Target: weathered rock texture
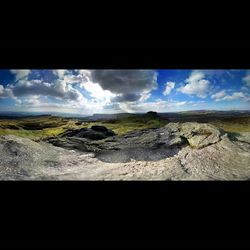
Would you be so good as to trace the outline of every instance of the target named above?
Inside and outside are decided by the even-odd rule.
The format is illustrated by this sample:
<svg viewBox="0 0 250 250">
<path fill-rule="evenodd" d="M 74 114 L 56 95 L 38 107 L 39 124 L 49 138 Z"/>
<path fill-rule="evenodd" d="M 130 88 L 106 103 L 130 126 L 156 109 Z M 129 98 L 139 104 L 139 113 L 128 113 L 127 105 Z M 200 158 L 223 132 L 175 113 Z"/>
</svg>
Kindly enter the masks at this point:
<svg viewBox="0 0 250 250">
<path fill-rule="evenodd" d="M 223 131 L 209 124 L 191 123 L 170 123 L 163 128 L 142 130 L 129 133 L 124 136 L 116 136 L 111 132 L 102 127 L 98 129 L 110 135 L 100 139 L 86 136 L 85 131 L 76 131 L 65 133 L 61 138 L 51 138 L 48 142 L 34 142 L 30 140 L 13 136 L 0 136 L 0 179 L 53 179 L 108 180 L 246 180 L 250 179 L 250 133 L 236 133 L 228 135 Z"/>
<path fill-rule="evenodd" d="M 72 137 L 85 138 L 93 140 L 98 140 L 106 138 L 112 136 L 116 135 L 115 134 L 113 131 L 108 129 L 104 126 L 93 126 L 90 128 L 83 128 L 75 130 L 70 130 L 62 134 L 62 137 Z"/>
</svg>

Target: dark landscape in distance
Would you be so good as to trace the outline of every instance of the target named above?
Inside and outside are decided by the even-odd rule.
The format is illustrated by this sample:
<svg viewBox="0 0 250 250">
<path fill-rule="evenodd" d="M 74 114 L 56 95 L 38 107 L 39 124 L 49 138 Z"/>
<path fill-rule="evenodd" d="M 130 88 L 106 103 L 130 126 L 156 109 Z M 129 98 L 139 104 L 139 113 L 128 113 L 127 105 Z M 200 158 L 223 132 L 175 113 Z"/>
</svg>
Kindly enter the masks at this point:
<svg viewBox="0 0 250 250">
<path fill-rule="evenodd" d="M 18 70 L 0 70 L 0 180 L 7 180 L 250 180 L 250 70 L 25 70 Z"/>
</svg>

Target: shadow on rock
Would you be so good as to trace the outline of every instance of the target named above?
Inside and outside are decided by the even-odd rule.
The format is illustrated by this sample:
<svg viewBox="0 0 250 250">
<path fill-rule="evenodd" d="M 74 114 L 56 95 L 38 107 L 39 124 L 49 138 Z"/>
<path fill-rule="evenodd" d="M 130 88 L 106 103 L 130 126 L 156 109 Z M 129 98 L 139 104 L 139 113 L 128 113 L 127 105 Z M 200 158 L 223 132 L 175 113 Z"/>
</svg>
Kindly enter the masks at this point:
<svg viewBox="0 0 250 250">
<path fill-rule="evenodd" d="M 93 152 L 98 159 L 104 162 L 115 163 L 122 162 L 120 163 L 130 162 L 131 160 L 140 161 L 156 161 L 176 155 L 184 146 L 190 146 L 191 148 L 200 149 L 219 142 L 223 133 L 224 132 L 209 124 L 191 123 L 186 123 L 182 124 L 176 123 L 170 123 L 163 127 L 155 129 L 148 129 L 130 132 L 122 136 L 116 136 L 113 131 L 109 130 L 103 126 L 93 126 L 90 128 L 84 128 L 79 130 L 69 131 L 60 138 L 51 140 L 49 141 L 56 146 L 60 146 L 75 149 L 86 152 Z"/>
<path fill-rule="evenodd" d="M 100 160 L 104 162 L 113 163 L 124 163 L 129 162 L 133 160 L 138 161 L 156 161 L 171 157 L 177 154 L 181 149 L 180 147 L 176 147 L 171 149 L 160 146 L 162 147 L 156 149 L 150 148 L 128 148 L 120 150 L 112 150 L 114 151 L 106 150 L 102 151 L 96 154 L 96 157 Z"/>
</svg>

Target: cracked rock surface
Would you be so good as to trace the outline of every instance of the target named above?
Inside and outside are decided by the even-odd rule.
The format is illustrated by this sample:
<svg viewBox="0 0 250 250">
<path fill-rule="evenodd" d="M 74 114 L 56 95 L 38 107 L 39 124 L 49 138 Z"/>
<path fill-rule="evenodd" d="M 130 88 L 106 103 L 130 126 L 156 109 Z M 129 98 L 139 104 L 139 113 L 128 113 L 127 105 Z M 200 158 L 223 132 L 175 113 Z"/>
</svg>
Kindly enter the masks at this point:
<svg viewBox="0 0 250 250">
<path fill-rule="evenodd" d="M 35 142 L 28 139 L 11 136 L 0 136 L 0 179 L 38 179 L 81 180 L 246 180 L 250 179 L 250 133 L 248 132 L 230 135 L 210 124 L 188 122 L 186 123 L 169 123 L 165 127 L 132 132 L 122 136 L 114 136 L 110 130 L 108 137 L 101 139 L 84 138 L 76 134 L 50 139 L 46 142 Z"/>
</svg>

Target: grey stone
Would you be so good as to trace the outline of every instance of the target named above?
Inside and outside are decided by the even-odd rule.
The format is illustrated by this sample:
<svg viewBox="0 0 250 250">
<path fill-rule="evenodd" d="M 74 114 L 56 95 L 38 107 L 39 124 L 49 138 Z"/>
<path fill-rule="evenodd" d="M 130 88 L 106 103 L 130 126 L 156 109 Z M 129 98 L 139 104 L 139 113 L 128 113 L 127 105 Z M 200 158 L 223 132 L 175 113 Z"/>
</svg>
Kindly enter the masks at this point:
<svg viewBox="0 0 250 250">
<path fill-rule="evenodd" d="M 105 138 L 92 140 L 88 137 L 81 137 L 87 130 L 69 131 L 60 137 L 50 139 L 46 142 L 35 142 L 29 139 L 12 136 L 0 136 L 0 179 L 5 180 L 11 179 L 18 180 L 38 179 L 95 180 L 250 180 L 250 133 L 243 133 L 227 134 L 223 131 L 209 124 L 193 123 L 170 123 L 161 128 L 140 130 L 129 133 L 124 136 L 109 136 Z M 95 132 L 106 133 L 104 128 L 97 128 Z"/>
<path fill-rule="evenodd" d="M 99 140 L 112 136 L 116 135 L 115 134 L 112 130 L 110 130 L 103 126 L 93 126 L 90 128 L 84 128 L 73 130 L 69 130 L 62 134 L 62 137 L 69 137 L 86 138 L 92 140 Z"/>
</svg>

